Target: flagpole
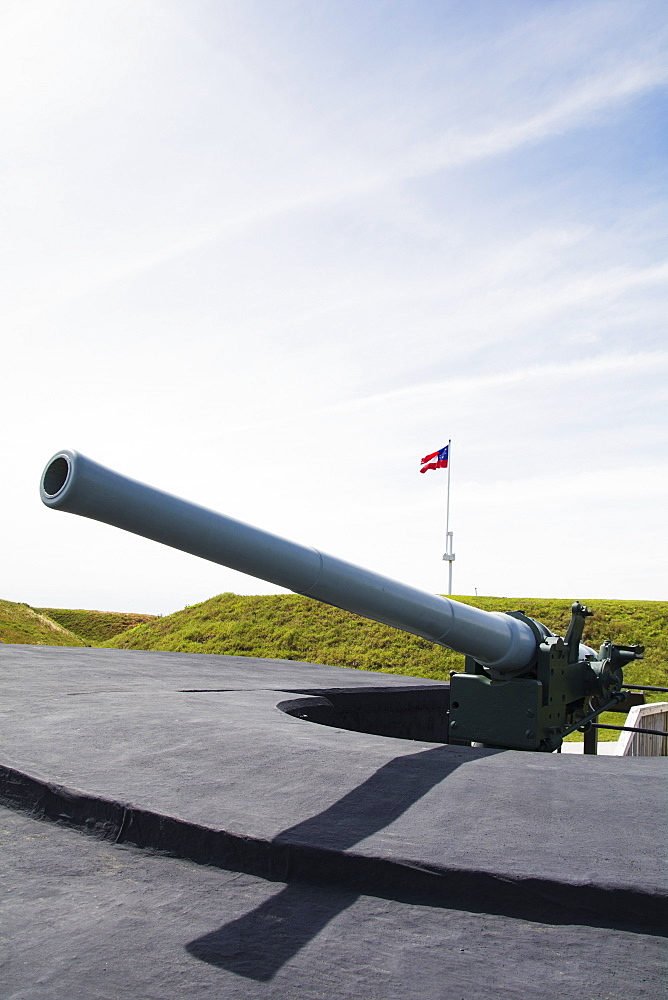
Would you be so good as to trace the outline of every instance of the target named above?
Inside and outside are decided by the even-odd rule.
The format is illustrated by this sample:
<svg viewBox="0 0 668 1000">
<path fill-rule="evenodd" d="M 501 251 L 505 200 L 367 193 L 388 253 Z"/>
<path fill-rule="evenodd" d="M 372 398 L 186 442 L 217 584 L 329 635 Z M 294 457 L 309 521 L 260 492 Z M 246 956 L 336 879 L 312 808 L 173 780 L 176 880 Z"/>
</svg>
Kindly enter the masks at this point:
<svg viewBox="0 0 668 1000">
<path fill-rule="evenodd" d="M 451 463 L 451 441 L 449 438 L 448 443 L 448 463 L 447 468 L 448 472 L 447 481 L 446 514 L 446 550 L 443 556 L 443 560 L 448 562 L 448 595 L 452 595 L 452 577 L 453 569 L 452 564 L 455 558 L 454 554 L 452 550 L 453 544 L 453 534 L 449 528 L 450 506 Z"/>
</svg>

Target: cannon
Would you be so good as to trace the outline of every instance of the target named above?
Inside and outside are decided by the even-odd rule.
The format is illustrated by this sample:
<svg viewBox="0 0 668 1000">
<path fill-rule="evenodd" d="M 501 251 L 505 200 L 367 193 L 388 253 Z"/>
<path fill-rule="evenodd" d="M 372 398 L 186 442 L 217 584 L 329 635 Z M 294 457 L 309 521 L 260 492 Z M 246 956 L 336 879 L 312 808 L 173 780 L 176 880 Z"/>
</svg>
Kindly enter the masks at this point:
<svg viewBox="0 0 668 1000">
<path fill-rule="evenodd" d="M 487 612 L 442 596 L 433 595 L 197 505 L 115 472 L 72 450 L 62 450 L 49 459 L 42 475 L 39 492 L 45 506 L 97 520 L 261 579 L 295 592 L 413 634 L 466 655 L 464 672 L 451 674 L 449 732 L 452 741 L 513 749 L 552 751 L 559 748 L 565 735 L 623 700 L 623 665 L 643 654 L 643 647 L 603 643 L 598 653 L 580 642 L 588 609 L 574 602 L 571 623 L 564 639 L 520 611 Z"/>
</svg>

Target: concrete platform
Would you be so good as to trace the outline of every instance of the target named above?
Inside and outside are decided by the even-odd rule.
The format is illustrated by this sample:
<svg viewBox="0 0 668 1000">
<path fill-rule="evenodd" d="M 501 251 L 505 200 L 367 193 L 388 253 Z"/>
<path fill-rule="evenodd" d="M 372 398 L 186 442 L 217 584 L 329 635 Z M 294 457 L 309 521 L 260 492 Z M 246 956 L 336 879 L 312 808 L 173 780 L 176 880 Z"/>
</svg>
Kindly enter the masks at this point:
<svg viewBox="0 0 668 1000">
<path fill-rule="evenodd" d="M 605 997 L 660 996 L 659 957 L 666 920 L 665 820 L 666 766 L 664 759 L 585 757 L 485 750 L 443 745 L 439 722 L 447 705 L 448 685 L 310 664 L 249 658 L 4 645 L 1 650 L 0 791 L 8 812 L 5 862 L 18 894 L 10 901 L 6 997 L 324 996 L 521 997 L 539 994 L 580 997 L 596 978 Z M 126 973 L 90 981 L 105 946 Z M 78 893 L 75 858 L 89 857 L 95 890 Z M 40 979 L 27 963 L 31 948 L 44 967 L 62 970 Z M 56 896 L 35 877 L 37 855 Z M 125 868 L 142 871 L 141 892 Z M 60 937 L 49 930 L 55 918 L 65 922 Z M 31 921 L 38 934 L 21 937 Z"/>
</svg>

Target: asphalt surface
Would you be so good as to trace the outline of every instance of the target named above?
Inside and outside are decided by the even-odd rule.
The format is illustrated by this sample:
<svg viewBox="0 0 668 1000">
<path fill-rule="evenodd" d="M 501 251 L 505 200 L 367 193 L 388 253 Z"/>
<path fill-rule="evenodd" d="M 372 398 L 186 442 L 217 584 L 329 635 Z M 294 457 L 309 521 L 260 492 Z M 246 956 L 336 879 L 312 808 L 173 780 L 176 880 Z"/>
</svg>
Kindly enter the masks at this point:
<svg viewBox="0 0 668 1000">
<path fill-rule="evenodd" d="M 2 998 L 227 996 L 310 997 L 590 997 L 594 1000 L 661 996 L 666 921 L 665 832 L 666 764 L 660 759 L 584 758 L 464 748 L 315 724 L 285 712 L 343 695 L 392 697 L 409 706 L 444 694 L 442 686 L 410 679 L 307 664 L 246 658 L 3 645 L 0 655 L 2 681 L 0 771 L 3 843 L 1 862 L 8 891 L 3 904 L 0 980 Z"/>
</svg>

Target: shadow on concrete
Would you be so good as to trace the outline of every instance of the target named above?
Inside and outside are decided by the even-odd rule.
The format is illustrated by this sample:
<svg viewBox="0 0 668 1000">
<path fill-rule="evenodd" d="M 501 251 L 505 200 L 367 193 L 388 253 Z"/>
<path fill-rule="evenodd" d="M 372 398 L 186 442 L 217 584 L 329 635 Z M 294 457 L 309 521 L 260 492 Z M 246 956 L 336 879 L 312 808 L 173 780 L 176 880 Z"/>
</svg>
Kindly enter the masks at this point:
<svg viewBox="0 0 668 1000">
<path fill-rule="evenodd" d="M 336 872 L 323 864 L 322 850 L 331 851 L 331 863 L 335 870 L 337 853 L 344 851 L 389 825 L 467 760 L 436 748 L 396 758 L 382 767 L 363 783 L 319 814 L 282 832 L 272 843 L 283 846 L 284 870 L 275 877 L 287 880 L 291 877 L 289 846 L 306 849 L 319 847 L 319 856 L 312 859 L 321 869 L 312 873 L 320 882 L 336 881 Z M 273 978 L 283 965 L 308 943 L 333 919 L 356 901 L 362 893 L 338 888 L 291 884 L 247 914 L 189 943 L 186 950 L 196 958 L 246 977 L 265 982 Z M 358 857 L 360 880 L 363 887 L 366 869 L 377 869 L 377 859 Z M 374 881 L 377 882 L 377 871 L 373 871 Z"/>
<path fill-rule="evenodd" d="M 249 913 L 187 944 L 187 951 L 194 957 L 220 968 L 259 982 L 268 982 L 307 944 L 333 919 L 356 902 L 360 894 L 343 889 L 294 884 L 288 886 Z"/>
</svg>

